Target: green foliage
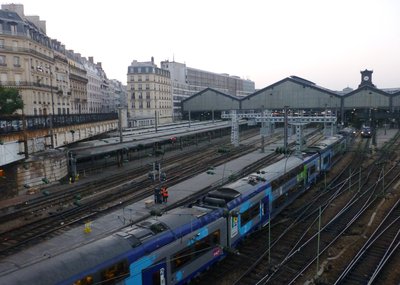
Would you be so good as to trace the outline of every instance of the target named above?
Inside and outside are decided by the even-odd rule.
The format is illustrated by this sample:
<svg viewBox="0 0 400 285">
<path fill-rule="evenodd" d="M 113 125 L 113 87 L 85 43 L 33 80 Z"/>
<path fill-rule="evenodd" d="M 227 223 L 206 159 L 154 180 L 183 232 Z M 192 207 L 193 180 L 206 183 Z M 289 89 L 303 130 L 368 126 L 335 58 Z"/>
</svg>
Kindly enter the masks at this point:
<svg viewBox="0 0 400 285">
<path fill-rule="evenodd" d="M 16 110 L 21 109 L 23 109 L 24 104 L 22 99 L 19 94 L 19 90 L 12 88 L 5 88 L 1 86 L 0 87 L 0 114 L 5 115 L 13 114 Z"/>
</svg>

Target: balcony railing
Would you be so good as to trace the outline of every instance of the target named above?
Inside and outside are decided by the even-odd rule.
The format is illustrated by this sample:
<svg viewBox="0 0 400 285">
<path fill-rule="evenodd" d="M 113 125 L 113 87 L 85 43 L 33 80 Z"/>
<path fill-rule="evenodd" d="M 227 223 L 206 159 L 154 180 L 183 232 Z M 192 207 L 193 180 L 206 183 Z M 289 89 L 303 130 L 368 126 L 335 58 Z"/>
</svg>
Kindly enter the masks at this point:
<svg viewBox="0 0 400 285">
<path fill-rule="evenodd" d="M 60 127 L 81 124 L 97 122 L 105 121 L 110 120 L 118 120 L 118 113 L 93 113 L 91 114 L 82 114 L 60 115 L 53 115 L 53 127 Z M 22 116 L 20 115 L 4 116 L 0 115 L 0 134 L 9 134 L 23 131 Z M 25 116 L 27 124 L 27 130 L 49 129 L 50 125 L 51 115 L 40 115 L 38 116 Z"/>
<path fill-rule="evenodd" d="M 53 89 L 54 93 L 58 91 L 58 87 L 40 83 L 38 82 L 20 81 L 19 82 L 15 81 L 1 81 L 0 84 L 1 86 L 6 87 L 12 87 L 16 88 L 21 87 L 37 87 L 49 89 Z"/>
<path fill-rule="evenodd" d="M 2 45 L 1 47 L 0 45 L 0 51 L 13 52 L 24 53 L 33 54 L 44 59 L 46 59 L 51 61 L 55 60 L 53 58 L 48 56 L 33 49 L 21 47 L 17 47 L 13 46 Z"/>
</svg>

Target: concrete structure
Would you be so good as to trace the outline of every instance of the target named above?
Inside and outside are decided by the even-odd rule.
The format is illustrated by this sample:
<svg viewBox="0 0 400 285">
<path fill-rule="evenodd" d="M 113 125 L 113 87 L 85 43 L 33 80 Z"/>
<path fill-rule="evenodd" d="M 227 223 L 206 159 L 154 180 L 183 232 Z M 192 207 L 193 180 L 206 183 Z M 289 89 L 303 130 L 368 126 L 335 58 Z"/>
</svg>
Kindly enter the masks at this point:
<svg viewBox="0 0 400 285">
<path fill-rule="evenodd" d="M 182 113 L 181 102 L 185 99 L 190 97 L 190 96 L 207 88 L 211 88 L 221 92 L 235 96 L 245 96 L 255 92 L 255 84 L 253 81 L 242 79 L 236 76 L 231 76 L 227 74 L 219 74 L 189 67 L 186 66 L 186 64 L 173 61 L 172 62 L 168 61 L 161 61 L 161 68 L 169 70 L 171 77 L 171 81 L 173 100 L 173 111 L 174 119 L 182 119 Z"/>
<path fill-rule="evenodd" d="M 134 60 L 128 68 L 128 73 L 127 88 L 130 93 L 128 100 L 129 126 L 131 127 L 155 125 L 172 122 L 172 98 L 170 72 L 164 69 L 158 68 L 154 62 L 154 58 L 152 57 L 150 62 L 139 62 Z"/>
</svg>

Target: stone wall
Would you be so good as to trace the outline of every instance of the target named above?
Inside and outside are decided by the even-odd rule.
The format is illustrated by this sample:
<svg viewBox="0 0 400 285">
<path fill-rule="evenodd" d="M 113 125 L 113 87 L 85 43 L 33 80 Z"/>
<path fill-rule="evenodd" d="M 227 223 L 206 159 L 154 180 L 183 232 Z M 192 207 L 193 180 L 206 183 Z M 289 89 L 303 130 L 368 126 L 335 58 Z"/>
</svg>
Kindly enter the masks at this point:
<svg viewBox="0 0 400 285">
<path fill-rule="evenodd" d="M 29 159 L 24 162 L 19 164 L 17 168 L 17 195 L 26 194 L 29 192 L 39 191 L 40 189 L 45 187 L 49 184 L 56 183 L 61 179 L 68 175 L 68 166 L 66 156 L 63 151 L 55 149 L 56 150 L 48 150 L 30 157 Z"/>
</svg>

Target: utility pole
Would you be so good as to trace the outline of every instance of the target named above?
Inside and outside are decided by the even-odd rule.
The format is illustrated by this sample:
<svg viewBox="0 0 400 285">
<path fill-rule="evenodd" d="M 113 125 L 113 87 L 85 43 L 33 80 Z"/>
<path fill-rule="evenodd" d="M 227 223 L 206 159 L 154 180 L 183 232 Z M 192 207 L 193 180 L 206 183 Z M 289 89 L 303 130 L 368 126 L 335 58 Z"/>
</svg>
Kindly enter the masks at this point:
<svg viewBox="0 0 400 285">
<path fill-rule="evenodd" d="M 155 110 L 155 131 L 157 134 L 158 129 L 157 114 L 157 110 Z"/>
<path fill-rule="evenodd" d="M 284 106 L 284 147 L 285 153 L 286 153 L 288 145 L 288 116 L 287 111 L 288 113 L 288 107 L 290 106 Z"/>
<path fill-rule="evenodd" d="M 122 120 L 121 115 L 122 111 L 122 107 L 119 107 L 118 110 L 118 119 L 119 117 L 118 124 L 119 131 L 120 143 L 124 142 L 123 141 L 122 130 Z"/>
<path fill-rule="evenodd" d="M 23 131 L 24 147 L 24 151 L 25 159 L 28 159 L 29 157 L 28 141 L 27 130 L 27 126 L 26 119 L 24 111 L 24 107 L 22 107 L 22 123 Z"/>
<path fill-rule="evenodd" d="M 52 75 L 53 77 L 52 73 L 51 66 L 48 66 L 50 74 L 50 88 L 51 96 L 52 112 L 50 122 L 50 128 L 51 148 L 55 149 L 54 148 L 54 132 L 53 128 L 54 118 L 54 96 L 53 92 Z"/>
<path fill-rule="evenodd" d="M 319 208 L 319 212 L 318 229 L 318 233 L 317 250 L 317 269 L 316 273 L 318 274 L 319 268 L 319 261 L 320 245 L 320 238 L 321 222 L 321 205 Z"/>
</svg>

